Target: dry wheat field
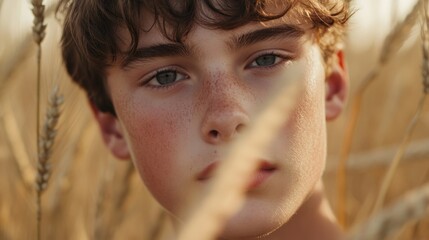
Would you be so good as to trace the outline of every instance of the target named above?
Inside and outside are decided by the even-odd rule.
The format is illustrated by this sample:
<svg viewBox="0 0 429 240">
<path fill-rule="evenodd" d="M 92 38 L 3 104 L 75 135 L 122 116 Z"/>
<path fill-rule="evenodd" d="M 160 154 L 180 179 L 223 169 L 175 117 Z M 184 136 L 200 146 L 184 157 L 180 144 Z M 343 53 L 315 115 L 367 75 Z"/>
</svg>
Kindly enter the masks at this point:
<svg viewBox="0 0 429 240">
<path fill-rule="evenodd" d="M 59 41 L 61 34 L 61 15 L 55 15 L 56 1 L 29 0 L 25 1 L 0 0 L 0 240 L 31 239 L 76 239 L 80 240 L 139 239 L 157 240 L 168 239 L 173 229 L 165 214 L 143 186 L 130 161 L 119 161 L 113 158 L 105 148 L 87 105 L 87 101 L 82 91 L 72 84 L 63 67 L 59 49 Z M 351 239 L 429 240 L 429 98 L 424 98 L 429 92 L 429 18 L 425 13 L 428 0 L 356 0 L 351 4 L 356 11 L 350 21 L 350 28 L 345 45 L 351 81 L 350 99 L 346 110 L 340 118 L 328 125 L 328 159 L 324 180 L 329 199 L 339 220 Z M 210 239 L 190 224 L 181 239 Z M 201 214 L 207 225 L 215 227 L 217 223 L 207 215 Z M 268 119 L 277 117 L 274 103 L 266 108 L 273 111 Z M 234 189 L 220 188 L 223 191 L 238 192 Z M 252 144 L 251 139 L 240 144 Z M 236 154 L 242 154 L 238 145 Z M 201 206 L 200 213 L 206 210 Z"/>
</svg>

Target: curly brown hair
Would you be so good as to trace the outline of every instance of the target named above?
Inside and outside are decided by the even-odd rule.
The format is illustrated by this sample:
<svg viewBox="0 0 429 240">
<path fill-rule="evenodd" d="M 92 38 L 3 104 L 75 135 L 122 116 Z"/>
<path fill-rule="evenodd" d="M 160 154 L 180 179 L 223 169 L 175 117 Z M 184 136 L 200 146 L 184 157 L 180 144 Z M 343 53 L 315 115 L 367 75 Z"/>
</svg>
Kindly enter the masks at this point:
<svg viewBox="0 0 429 240">
<path fill-rule="evenodd" d="M 267 4 L 277 0 L 185 0 L 179 1 L 161 0 L 60 0 L 59 10 L 65 13 L 64 28 L 62 38 L 62 53 L 66 68 L 73 80 L 85 89 L 91 102 L 101 111 L 116 114 L 105 84 L 105 70 L 113 63 L 124 54 L 119 52 L 117 41 L 117 29 L 124 26 L 129 32 L 131 39 L 128 50 L 125 55 L 131 55 L 136 51 L 141 31 L 141 19 L 142 9 L 149 11 L 155 16 L 155 22 L 164 35 L 172 41 L 180 42 L 192 29 L 196 23 L 210 28 L 226 30 L 233 29 L 254 21 L 264 22 L 282 17 L 292 9 L 303 22 L 311 24 L 326 64 L 329 65 L 330 60 L 336 51 L 344 33 L 345 25 L 350 15 L 348 1 L 338 0 L 282 0 L 282 10 L 274 14 L 266 11 Z M 211 14 L 206 14 L 208 10 Z"/>
</svg>

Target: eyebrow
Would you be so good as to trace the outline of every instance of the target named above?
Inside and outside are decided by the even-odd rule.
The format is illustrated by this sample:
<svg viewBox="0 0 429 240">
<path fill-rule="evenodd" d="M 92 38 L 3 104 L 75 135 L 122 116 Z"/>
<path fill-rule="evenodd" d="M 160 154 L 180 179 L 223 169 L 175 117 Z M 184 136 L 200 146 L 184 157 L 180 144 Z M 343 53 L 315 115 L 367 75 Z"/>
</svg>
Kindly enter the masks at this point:
<svg viewBox="0 0 429 240">
<path fill-rule="evenodd" d="M 293 25 L 286 24 L 280 26 L 265 28 L 245 33 L 241 35 L 232 37 L 227 43 L 227 45 L 231 50 L 245 47 L 263 41 L 272 39 L 299 38 L 305 34 L 305 30 Z M 133 62 L 147 62 L 154 58 L 162 57 L 183 56 L 190 56 L 193 50 L 188 46 L 182 43 L 166 43 L 164 44 L 158 44 L 146 47 L 141 47 L 131 54 L 124 54 L 126 55 L 121 64 L 123 69 L 128 69 Z"/>
<path fill-rule="evenodd" d="M 228 45 L 231 49 L 237 49 L 245 47 L 262 41 L 274 39 L 295 38 L 299 38 L 305 34 L 304 30 L 298 27 L 293 25 L 286 24 L 280 26 L 265 28 L 249 32 L 232 38 Z"/>
<path fill-rule="evenodd" d="M 134 52 L 126 56 L 122 62 L 122 68 L 128 68 L 132 63 L 137 62 L 144 62 L 154 58 L 160 57 L 181 56 L 186 56 L 191 54 L 191 49 L 184 44 L 180 43 L 167 43 L 163 44 L 157 44 L 152 46 L 139 48 Z"/>
</svg>

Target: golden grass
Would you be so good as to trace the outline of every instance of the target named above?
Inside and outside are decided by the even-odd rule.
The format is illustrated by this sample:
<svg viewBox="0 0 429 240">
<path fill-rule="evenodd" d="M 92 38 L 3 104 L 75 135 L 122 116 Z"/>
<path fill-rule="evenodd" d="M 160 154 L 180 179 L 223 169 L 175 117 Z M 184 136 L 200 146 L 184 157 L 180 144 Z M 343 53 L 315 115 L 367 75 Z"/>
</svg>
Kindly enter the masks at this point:
<svg viewBox="0 0 429 240">
<path fill-rule="evenodd" d="M 391 163 L 385 176 L 382 182 L 379 194 L 377 197 L 373 211 L 375 215 L 383 206 L 385 200 L 386 194 L 396 171 L 402 158 L 403 158 L 405 151 L 408 146 L 413 133 L 420 118 L 426 99 L 426 94 L 424 94 L 420 100 L 415 114 L 407 129 L 402 142 L 394 158 Z"/>
<path fill-rule="evenodd" d="M 29 32 L 20 38 L 18 43 L 15 48 L 11 49 L 5 49 L 6 52 L 0 60 L 0 102 L 4 96 L 13 77 L 14 72 L 18 70 L 21 62 L 31 54 L 31 49 L 35 45 L 31 43 L 33 36 L 33 32 Z M 50 4 L 47 8 L 45 12 L 45 16 L 51 16 L 54 10 L 54 5 Z"/>
<path fill-rule="evenodd" d="M 58 51 L 58 24 L 48 17 L 49 25 L 45 44 L 42 70 L 42 100 L 50 94 L 44 91 L 59 82 L 65 96 L 64 105 L 55 148 L 51 156 L 52 163 L 56 166 L 50 178 L 50 186 L 45 192 L 42 204 L 43 226 L 42 239 L 168 239 L 171 235 L 171 225 L 163 211 L 142 185 L 141 180 L 131 169 L 129 162 L 120 162 L 110 156 L 104 147 L 86 104 L 85 96 L 73 86 L 63 72 Z M 371 212 L 389 162 L 398 146 L 414 113 L 421 91 L 420 73 L 421 59 L 421 43 L 416 41 L 390 57 L 385 66 L 381 68 L 377 79 L 362 99 L 362 107 L 353 143 L 350 147 L 351 157 L 347 164 L 347 180 L 345 217 L 351 228 L 369 224 Z M 36 211 L 34 203 L 34 192 L 28 188 L 29 180 L 36 175 L 35 112 L 33 104 L 35 97 L 34 75 L 36 71 L 34 60 L 36 53 L 33 48 L 27 48 L 11 68 L 16 70 L 7 75 L 8 86 L 0 88 L 2 95 L 0 99 L 0 239 L 34 239 L 37 234 L 34 218 Z M 427 145 L 429 133 L 429 106 L 424 106 L 414 135 L 410 140 L 411 148 L 400 163 L 386 195 L 386 205 L 398 201 L 406 191 L 426 185 L 429 180 Z M 332 205 L 337 206 L 335 172 L 338 165 L 335 160 L 341 149 L 342 137 L 346 123 L 344 117 L 329 126 L 329 166 L 324 177 L 327 192 Z M 429 218 L 427 214 L 419 220 L 401 222 L 390 228 L 397 232 L 387 239 L 429 239 Z M 358 53 L 349 48 L 349 59 L 353 82 L 360 82 L 355 69 L 366 70 Z M 18 41 L 9 40 L 10 33 L 0 37 L 8 44 L 8 48 L 21 52 L 20 42 L 25 36 L 20 36 Z M 365 59 L 379 59 L 372 48 L 364 50 Z M 3 56 L 0 51 L 1 64 L 15 56 Z M 392 219 L 393 210 L 387 210 L 387 219 Z M 395 112 L 386 111 L 393 104 Z M 0 18 L 6 17 L 4 8 Z M 4 1 L 3 7 L 11 3 Z M 41 102 L 42 108 L 48 103 Z M 398 214 L 409 217 L 415 215 Z M 407 205 L 413 208 L 415 204 Z M 384 127 L 389 130 L 381 131 Z"/>
<path fill-rule="evenodd" d="M 350 238 L 354 240 L 372 240 L 385 239 L 391 235 L 396 231 L 400 230 L 403 225 L 412 220 L 419 220 L 429 213 L 429 184 L 426 185 L 409 193 L 396 204 L 388 208 L 384 209 L 381 213 L 370 219 L 362 226 L 356 228 Z"/>
<path fill-rule="evenodd" d="M 344 134 L 343 146 L 340 153 L 339 166 L 337 172 L 338 203 L 337 208 L 337 214 L 339 222 L 345 227 L 348 226 L 345 217 L 345 212 L 347 201 L 345 197 L 347 185 L 346 163 L 349 157 L 351 149 L 353 138 L 355 134 L 358 118 L 361 112 L 361 108 L 362 100 L 367 89 L 379 76 L 382 69 L 400 48 L 404 43 L 417 20 L 420 7 L 419 1 L 418 3 L 417 1 L 413 8 L 403 21 L 397 23 L 386 38 L 383 44 L 381 53 L 377 62 L 373 68 L 359 85 L 357 91 L 351 101 L 351 110 L 348 116 L 348 122 Z"/>
<path fill-rule="evenodd" d="M 429 27 L 429 19 L 428 12 L 427 8 L 428 0 L 420 0 L 416 4 L 422 12 L 422 25 L 421 30 L 422 34 L 422 51 L 423 55 L 422 78 L 422 95 L 420 99 L 418 104 L 417 109 L 404 135 L 401 145 L 398 150 L 393 160 L 390 165 L 381 185 L 380 192 L 376 200 L 373 212 L 374 214 L 378 212 L 382 207 L 385 199 L 388 188 L 389 188 L 395 173 L 407 147 L 413 134 L 417 124 L 419 120 L 426 101 L 427 94 L 427 90 L 426 83 L 428 82 L 428 78 L 427 74 L 429 70 L 428 66 L 429 43 L 428 33 Z M 415 11 L 416 7 L 412 10 Z"/>
</svg>

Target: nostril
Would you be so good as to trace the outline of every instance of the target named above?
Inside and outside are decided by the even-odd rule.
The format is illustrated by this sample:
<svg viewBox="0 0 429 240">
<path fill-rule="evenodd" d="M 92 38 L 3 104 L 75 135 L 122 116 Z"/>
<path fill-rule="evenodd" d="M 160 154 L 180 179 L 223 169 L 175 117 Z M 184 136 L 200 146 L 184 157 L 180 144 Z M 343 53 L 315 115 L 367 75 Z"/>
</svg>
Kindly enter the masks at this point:
<svg viewBox="0 0 429 240">
<path fill-rule="evenodd" d="M 220 133 L 216 130 L 211 130 L 209 133 L 210 136 L 214 138 L 218 138 L 219 134 Z"/>
</svg>

